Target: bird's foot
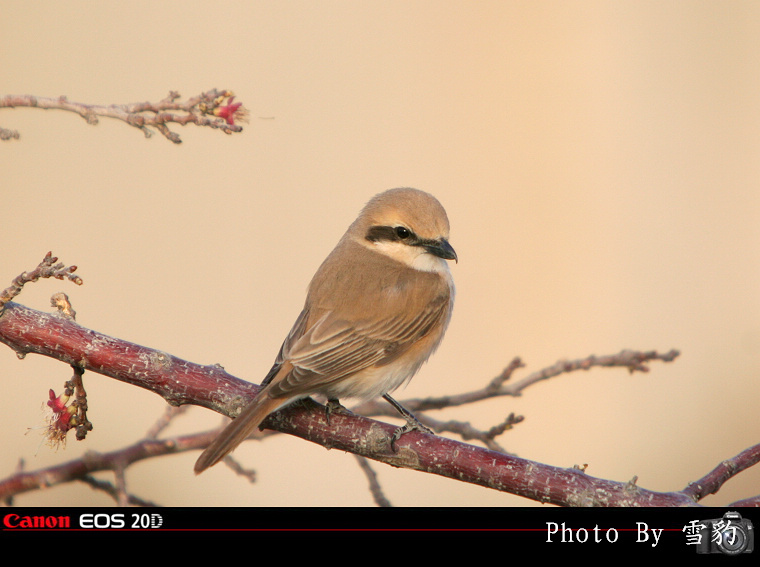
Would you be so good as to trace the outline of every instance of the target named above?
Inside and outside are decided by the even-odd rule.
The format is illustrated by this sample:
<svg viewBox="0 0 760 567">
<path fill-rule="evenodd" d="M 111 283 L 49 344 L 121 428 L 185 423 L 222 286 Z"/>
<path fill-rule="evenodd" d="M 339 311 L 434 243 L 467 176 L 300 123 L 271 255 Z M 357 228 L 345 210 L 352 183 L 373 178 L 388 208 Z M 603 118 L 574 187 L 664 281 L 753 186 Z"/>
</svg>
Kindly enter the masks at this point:
<svg viewBox="0 0 760 567">
<path fill-rule="evenodd" d="M 411 431 L 415 430 L 430 434 L 436 434 L 432 430 L 420 422 L 410 411 L 405 408 L 388 394 L 386 394 L 382 397 L 387 401 L 403 416 L 407 423 L 406 425 L 395 430 L 391 438 L 391 449 L 395 452 L 397 452 L 396 443 L 401 436 Z"/>
<path fill-rule="evenodd" d="M 351 414 L 351 412 L 341 404 L 338 399 L 328 399 L 325 405 L 325 414 L 329 426 L 330 423 L 330 417 L 333 413 L 342 414 Z"/>
<path fill-rule="evenodd" d="M 405 434 L 415 430 L 434 435 L 434 431 L 423 424 L 411 414 L 404 416 L 407 421 L 406 425 L 400 427 L 395 430 L 391 438 L 390 445 L 393 452 L 398 452 L 396 442 Z"/>
</svg>

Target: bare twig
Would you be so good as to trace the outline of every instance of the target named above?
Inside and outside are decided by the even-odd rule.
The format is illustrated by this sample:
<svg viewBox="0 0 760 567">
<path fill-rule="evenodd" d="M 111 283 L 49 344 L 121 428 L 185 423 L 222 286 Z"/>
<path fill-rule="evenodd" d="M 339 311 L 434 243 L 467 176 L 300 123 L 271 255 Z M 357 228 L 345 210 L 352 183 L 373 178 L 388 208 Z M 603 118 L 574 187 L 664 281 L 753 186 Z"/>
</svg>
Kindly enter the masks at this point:
<svg viewBox="0 0 760 567">
<path fill-rule="evenodd" d="M 679 356 L 680 352 L 674 349 L 664 353 L 653 351 L 641 351 L 625 350 L 613 355 L 598 356 L 592 355 L 586 358 L 569 361 L 561 360 L 553 365 L 533 373 L 517 382 L 507 384 L 517 370 L 525 366 L 519 358 L 515 358 L 502 372 L 481 389 L 451 396 L 420 398 L 405 400 L 404 405 L 411 411 L 416 412 L 460 406 L 500 396 L 521 396 L 523 390 L 536 383 L 567 373 L 599 367 L 618 367 L 627 368 L 630 373 L 650 371 L 646 363 L 654 361 L 670 362 Z M 378 415 L 395 416 L 394 410 L 380 400 L 373 400 L 355 407 L 351 410 L 367 415 Z M 420 421 L 432 428 L 436 429 L 435 422 L 426 421 L 427 417 L 421 417 Z"/>
<path fill-rule="evenodd" d="M 511 413 L 504 421 L 492 427 L 485 431 L 479 430 L 474 427 L 468 422 L 463 422 L 455 420 L 443 421 L 439 421 L 432 418 L 426 414 L 418 414 L 418 418 L 437 433 L 454 433 L 464 440 L 470 441 L 472 440 L 479 441 L 492 450 L 506 453 L 507 451 L 497 443 L 496 438 L 523 421 L 524 417 Z"/>
<path fill-rule="evenodd" d="M 624 350 L 617 354 L 602 356 L 592 355 L 588 357 L 569 361 L 565 360 L 560 360 L 552 366 L 530 375 L 518 382 L 507 385 L 502 384 L 497 388 L 499 395 L 519 396 L 524 389 L 537 382 L 558 376 L 561 374 L 581 370 L 588 370 L 594 367 L 620 367 L 627 368 L 631 374 L 635 372 L 649 372 L 648 362 L 659 360 L 665 362 L 671 362 L 680 355 L 679 351 L 673 349 L 665 353 L 659 353 L 655 351 L 644 351 Z"/>
<path fill-rule="evenodd" d="M 186 406 L 177 407 L 173 406 L 167 406 L 161 418 L 147 431 L 146 436 L 147 439 L 157 439 L 160 433 L 166 429 L 175 418 L 186 413 L 188 407 Z"/>
<path fill-rule="evenodd" d="M 377 476 L 371 465 L 367 459 L 361 456 L 355 455 L 355 458 L 360 468 L 364 473 L 369 483 L 370 491 L 377 506 L 382 507 L 391 507 L 392 505 L 383 493 L 382 488 L 377 480 Z"/>
<path fill-rule="evenodd" d="M 231 455 L 227 455 L 223 461 L 225 465 L 237 475 L 246 478 L 251 483 L 256 483 L 256 472 L 252 469 L 246 468 Z"/>
<path fill-rule="evenodd" d="M 133 463 L 153 457 L 200 449 L 210 442 L 215 432 L 209 432 L 204 434 L 160 440 L 145 439 L 132 445 L 110 453 L 101 454 L 89 452 L 82 458 L 39 471 L 20 471 L 0 482 L 0 500 L 5 500 L 17 494 L 79 480 L 83 480 L 93 473 L 101 471 L 112 471 L 119 475 L 118 471 L 124 469 Z M 110 492 L 119 501 L 119 491 L 125 494 L 124 486 L 119 487 L 119 479 Z"/>
<path fill-rule="evenodd" d="M 710 494 L 716 493 L 728 480 L 744 470 L 760 462 L 760 444 L 749 448 L 732 458 L 725 460 L 709 473 L 697 481 L 690 483 L 682 492 L 688 495 L 698 501 Z"/>
<path fill-rule="evenodd" d="M 227 134 L 242 132 L 242 127 L 234 122 L 247 122 L 248 112 L 240 103 L 235 103 L 232 91 L 214 89 L 180 103 L 180 94 L 172 90 L 166 98 L 158 102 L 145 102 L 126 104 L 98 105 L 70 101 L 64 96 L 55 98 L 26 95 L 7 95 L 0 98 L 0 108 L 12 108 L 25 107 L 63 110 L 77 113 L 93 126 L 98 123 L 99 117 L 106 117 L 120 120 L 143 131 L 145 137 L 152 137 L 152 127 L 174 143 L 182 143 L 179 135 L 169 129 L 167 125 L 172 123 L 181 125 L 192 124 L 203 127 L 218 129 Z M 15 139 L 19 137 L 18 132 L 0 129 L 0 140 Z"/>
<path fill-rule="evenodd" d="M 157 504 L 127 493 L 123 499 L 118 489 L 110 482 L 98 480 L 89 475 L 85 475 L 76 480 L 81 481 L 96 490 L 104 492 L 114 499 L 118 503 L 123 503 L 123 505 L 128 505 L 144 507 L 155 507 Z"/>
<path fill-rule="evenodd" d="M 83 282 L 81 278 L 73 273 L 77 270 L 77 266 L 71 266 L 67 267 L 62 263 L 56 263 L 59 258 L 52 256 L 52 252 L 48 252 L 45 257 L 35 269 L 30 272 L 24 272 L 15 278 L 9 287 L 0 292 L 0 316 L 5 305 L 19 295 L 23 287 L 27 283 L 34 282 L 41 278 L 45 278 L 68 279 L 78 285 L 82 285 Z M 66 313 L 63 301 L 59 306 L 59 310 L 72 318 L 75 318 L 75 312 Z M 65 302 L 68 303 L 68 297 L 62 294 L 65 298 Z M 70 310 L 70 303 L 68 306 Z"/>
</svg>

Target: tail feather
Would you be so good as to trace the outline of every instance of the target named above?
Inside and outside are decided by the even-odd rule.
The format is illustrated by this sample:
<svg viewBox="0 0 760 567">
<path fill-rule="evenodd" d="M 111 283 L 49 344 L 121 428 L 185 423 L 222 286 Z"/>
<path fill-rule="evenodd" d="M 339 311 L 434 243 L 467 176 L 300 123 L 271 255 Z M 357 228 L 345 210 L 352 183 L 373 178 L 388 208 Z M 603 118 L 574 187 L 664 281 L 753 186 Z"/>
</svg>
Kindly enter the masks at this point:
<svg viewBox="0 0 760 567">
<path fill-rule="evenodd" d="M 203 452 L 198 459 L 194 467 L 195 474 L 199 474 L 208 468 L 216 464 L 232 451 L 253 432 L 268 415 L 290 400 L 274 399 L 264 393 L 253 400 L 212 442 Z"/>
</svg>

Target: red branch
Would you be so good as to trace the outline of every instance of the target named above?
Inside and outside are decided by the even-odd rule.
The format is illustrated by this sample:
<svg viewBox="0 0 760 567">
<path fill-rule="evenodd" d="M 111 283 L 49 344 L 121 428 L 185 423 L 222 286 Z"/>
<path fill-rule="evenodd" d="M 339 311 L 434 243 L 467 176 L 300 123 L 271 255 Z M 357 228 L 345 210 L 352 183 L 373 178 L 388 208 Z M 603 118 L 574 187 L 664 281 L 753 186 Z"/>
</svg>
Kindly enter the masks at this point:
<svg viewBox="0 0 760 567">
<path fill-rule="evenodd" d="M 307 400 L 269 416 L 264 425 L 268 428 L 291 434 L 321 445 L 346 451 L 395 466 L 423 471 L 519 495 L 542 502 L 574 506 L 695 506 L 695 499 L 684 493 L 658 493 L 641 488 L 632 483 L 620 483 L 592 477 L 579 470 L 549 466 L 446 438 L 414 432 L 400 438 L 398 453 L 389 448 L 389 440 L 396 426 L 348 413 L 333 413 L 328 424 L 325 413 L 315 401 Z M 43 355 L 147 389 L 160 395 L 172 405 L 195 404 L 232 416 L 254 395 L 258 388 L 225 372 L 221 367 L 197 365 L 166 353 L 107 336 L 82 327 L 69 318 L 39 312 L 15 303 L 8 303 L 0 321 L 0 340 L 11 347 L 21 356 L 31 352 Z"/>
<path fill-rule="evenodd" d="M 239 405 L 256 392 L 258 387 L 229 374 L 217 365 L 201 365 L 183 360 L 166 353 L 105 335 L 82 327 L 71 319 L 34 310 L 10 301 L 0 319 L 0 339 L 22 357 L 29 353 L 36 353 L 152 391 L 163 397 L 170 405 L 195 404 L 222 413 L 229 413 Z"/>
</svg>

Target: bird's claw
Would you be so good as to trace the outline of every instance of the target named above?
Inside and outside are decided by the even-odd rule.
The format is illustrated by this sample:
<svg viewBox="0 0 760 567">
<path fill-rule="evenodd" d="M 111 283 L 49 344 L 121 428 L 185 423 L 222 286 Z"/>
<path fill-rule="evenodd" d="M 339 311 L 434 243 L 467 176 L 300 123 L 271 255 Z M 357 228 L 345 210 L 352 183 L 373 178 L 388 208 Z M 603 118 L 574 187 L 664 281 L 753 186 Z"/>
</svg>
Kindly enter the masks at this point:
<svg viewBox="0 0 760 567">
<path fill-rule="evenodd" d="M 351 412 L 341 404 L 338 399 L 329 399 L 325 405 L 325 413 L 328 425 L 330 425 L 330 418 L 331 414 L 335 413 L 350 414 Z"/>
<path fill-rule="evenodd" d="M 435 434 L 434 431 L 429 428 L 417 420 L 416 418 L 412 417 L 411 419 L 407 419 L 407 423 L 403 426 L 396 429 L 391 437 L 390 444 L 391 448 L 394 453 L 398 452 L 396 442 L 405 434 L 415 430 L 433 435 Z"/>
</svg>

